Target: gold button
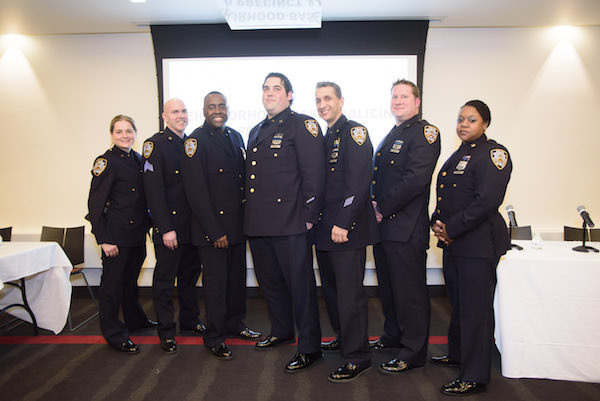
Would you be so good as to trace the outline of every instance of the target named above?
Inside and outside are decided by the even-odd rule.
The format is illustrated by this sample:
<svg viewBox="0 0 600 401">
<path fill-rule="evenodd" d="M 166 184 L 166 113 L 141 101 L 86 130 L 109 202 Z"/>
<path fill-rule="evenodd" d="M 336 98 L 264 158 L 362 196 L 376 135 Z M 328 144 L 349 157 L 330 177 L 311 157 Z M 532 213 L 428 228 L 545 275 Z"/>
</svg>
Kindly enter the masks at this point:
<svg viewBox="0 0 600 401">
<path fill-rule="evenodd" d="M 332 173 L 335 169 L 333 166 L 331 169 Z"/>
<path fill-rule="evenodd" d="M 130 224 L 134 224 L 134 221 L 132 220 L 129 221 Z"/>
<path fill-rule="evenodd" d="M 242 178 L 242 174 L 240 174 L 239 173 L 238 178 Z"/>
<path fill-rule="evenodd" d="M 444 184 L 440 184 L 439 188 L 440 186 L 440 188 L 444 188 Z"/>
<path fill-rule="evenodd" d="M 179 174 L 179 170 L 175 170 L 175 174 Z"/>
<path fill-rule="evenodd" d="M 218 212 L 220 213 L 219 214 L 223 215 L 224 213 L 224 211 L 222 210 Z"/>
<path fill-rule="evenodd" d="M 176 215 L 177 213 L 174 209 L 172 212 L 173 215 Z"/>
<path fill-rule="evenodd" d="M 373 180 L 372 183 L 372 185 L 375 185 L 376 184 L 376 180 Z"/>
<path fill-rule="evenodd" d="M 251 164 L 253 166 L 255 166 L 257 164 L 256 161 L 252 161 Z"/>
<path fill-rule="evenodd" d="M 251 180 L 254 180 L 255 179 L 255 175 L 253 174 L 251 174 L 250 177 Z"/>
<path fill-rule="evenodd" d="M 456 188 L 457 186 L 456 182 L 455 184 L 454 182 L 453 187 Z"/>
<path fill-rule="evenodd" d="M 378 152 L 377 151 L 376 156 L 380 156 L 380 154 L 382 153 Z"/>
<path fill-rule="evenodd" d="M 375 195 L 371 195 L 372 199 L 375 199 Z"/>
<path fill-rule="evenodd" d="M 281 201 L 281 198 L 278 198 L 277 201 L 279 203 L 281 203 L 282 199 Z"/>
<path fill-rule="evenodd" d="M 253 152 L 257 152 L 257 148 L 255 146 L 252 150 Z"/>
<path fill-rule="evenodd" d="M 134 188 L 132 188 L 131 191 L 134 192 L 137 190 Z"/>
<path fill-rule="evenodd" d="M 274 157 L 278 157 L 278 154 L 276 153 L 274 153 Z"/>
<path fill-rule="evenodd" d="M 442 200 L 442 197 L 438 197 L 437 200 L 440 201 Z"/>
<path fill-rule="evenodd" d="M 437 213 L 440 214 L 441 213 L 440 209 L 437 209 Z"/>
<path fill-rule="evenodd" d="M 254 193 L 254 188 L 250 188 L 249 191 L 250 193 Z"/>
<path fill-rule="evenodd" d="M 222 167 L 221 169 L 220 167 L 219 172 L 222 173 L 223 171 Z"/>
<path fill-rule="evenodd" d="M 442 176 L 446 176 L 448 174 L 445 172 L 446 171 L 442 172 Z"/>
<path fill-rule="evenodd" d="M 394 160 L 391 160 L 390 163 L 391 164 L 393 165 L 395 162 Z"/>
<path fill-rule="evenodd" d="M 374 169 L 374 171 L 378 171 L 378 166 L 375 166 Z"/>
</svg>

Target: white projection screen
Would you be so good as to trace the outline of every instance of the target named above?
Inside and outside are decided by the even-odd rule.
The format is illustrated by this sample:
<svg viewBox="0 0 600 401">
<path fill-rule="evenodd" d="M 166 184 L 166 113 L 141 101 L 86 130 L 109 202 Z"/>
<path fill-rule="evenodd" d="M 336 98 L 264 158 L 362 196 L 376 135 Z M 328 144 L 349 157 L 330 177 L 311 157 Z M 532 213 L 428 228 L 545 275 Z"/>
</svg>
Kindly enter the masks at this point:
<svg viewBox="0 0 600 401">
<path fill-rule="evenodd" d="M 343 111 L 348 118 L 357 121 L 368 128 L 374 149 L 396 122 L 390 112 L 390 92 L 392 83 L 398 79 L 407 79 L 417 83 L 417 55 L 336 55 L 332 56 L 286 56 L 174 58 L 162 59 L 163 75 L 163 99 L 180 98 L 185 102 L 189 113 L 189 125 L 185 133 L 189 134 L 204 121 L 202 113 L 204 95 L 211 91 L 221 91 L 227 98 L 230 112 L 227 125 L 239 131 L 246 141 L 250 129 L 265 118 L 266 113 L 262 104 L 262 84 L 268 72 L 281 72 L 290 79 L 294 90 L 293 110 L 316 117 L 325 133 L 326 123 L 318 117 L 315 105 L 315 86 L 318 81 L 331 81 L 340 85 L 345 102 Z"/>
</svg>

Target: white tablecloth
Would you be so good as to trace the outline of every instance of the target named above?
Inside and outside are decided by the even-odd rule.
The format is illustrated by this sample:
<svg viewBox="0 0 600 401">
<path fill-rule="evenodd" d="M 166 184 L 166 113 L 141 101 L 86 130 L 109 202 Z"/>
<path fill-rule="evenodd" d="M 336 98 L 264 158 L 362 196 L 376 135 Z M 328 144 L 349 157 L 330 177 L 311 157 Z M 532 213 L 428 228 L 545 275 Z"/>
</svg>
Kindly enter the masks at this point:
<svg viewBox="0 0 600 401">
<path fill-rule="evenodd" d="M 26 277 L 25 284 L 28 302 L 35 316 L 39 327 L 52 331 L 57 334 L 63 329 L 66 323 L 71 299 L 71 285 L 69 277 L 72 269 L 72 265 L 61 247 L 56 242 L 2 242 L 0 246 L 0 282 L 4 283 Z M 12 286 L 5 285 L 0 292 L 0 309 L 12 303 L 23 303 L 20 290 Z M 11 308 L 9 313 L 24 320 L 31 322 L 29 315 L 23 308 Z"/>
<path fill-rule="evenodd" d="M 497 267 L 498 282 L 495 295 L 496 343 L 502 357 L 502 375 L 513 378 L 542 378 L 594 382 L 600 382 L 600 254 L 575 252 L 572 248 L 580 244 L 576 242 L 544 242 L 541 249 L 533 249 L 530 241 L 514 241 L 525 247 L 524 251 L 510 250 Z M 589 243 L 598 248 L 600 243 Z"/>
</svg>

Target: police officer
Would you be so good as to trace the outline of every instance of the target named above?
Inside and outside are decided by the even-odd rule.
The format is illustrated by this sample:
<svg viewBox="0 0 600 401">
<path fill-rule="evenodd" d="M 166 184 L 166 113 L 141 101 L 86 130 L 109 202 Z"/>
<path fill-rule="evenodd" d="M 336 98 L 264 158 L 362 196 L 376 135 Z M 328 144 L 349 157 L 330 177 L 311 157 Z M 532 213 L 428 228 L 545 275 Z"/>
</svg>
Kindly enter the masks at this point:
<svg viewBox="0 0 600 401">
<path fill-rule="evenodd" d="M 471 100 L 461 107 L 458 118 L 456 132 L 462 143 L 458 150 L 446 161 L 439 173 L 437 183 L 437 206 L 432 218 L 432 229 L 439 240 L 438 246 L 443 247 L 443 268 L 445 281 L 452 308 L 451 320 L 448 335 L 448 355 L 431 357 L 431 362 L 437 365 L 449 367 L 460 366 L 459 378 L 441 387 L 442 394 L 463 396 L 485 391 L 490 380 L 491 358 L 494 345 L 493 333 L 494 329 L 493 298 L 496 282 L 496 267 L 499 259 L 510 247 L 506 224 L 498 210 L 503 201 L 512 170 L 512 164 L 507 149 L 484 134 L 491 121 L 491 114 L 487 105 L 479 100 Z"/>
<path fill-rule="evenodd" d="M 158 329 L 162 349 L 168 353 L 175 353 L 177 349 L 174 337 L 176 330 L 171 294 L 176 277 L 180 307 L 179 316 L 180 329 L 202 334 L 205 326 L 198 320 L 199 310 L 196 289 L 196 284 L 200 274 L 201 268 L 197 253 L 191 243 L 190 226 L 191 213 L 185 195 L 180 165 L 184 152 L 184 131 L 188 122 L 187 109 L 181 100 L 174 98 L 165 102 L 162 117 L 165 122 L 166 128 L 145 141 L 143 148 L 144 163 L 143 171 L 145 190 L 151 216 L 153 220 L 153 237 L 157 262 L 153 278 L 153 299 L 159 324 Z"/>
<path fill-rule="evenodd" d="M 438 128 L 419 118 L 420 94 L 415 84 L 406 80 L 399 80 L 392 85 L 391 110 L 396 120 L 396 124 L 380 144 L 374 159 L 374 173 L 372 187 L 373 205 L 375 209 L 382 241 L 373 247 L 382 306 L 385 318 L 384 333 L 372 346 L 375 350 L 391 346 L 400 348 L 396 358 L 380 365 L 380 372 L 394 374 L 425 365 L 429 335 L 430 302 L 426 281 L 426 251 L 429 245 L 429 227 L 428 206 L 431 177 L 440 152 L 440 142 Z"/>
<path fill-rule="evenodd" d="M 110 134 L 113 147 L 95 159 L 88 202 L 89 214 L 85 217 L 92 223 L 92 230 L 101 249 L 103 269 L 99 292 L 99 316 L 101 332 L 109 345 L 125 353 L 138 353 L 140 348 L 129 339 L 129 332 L 141 328 L 155 327 L 158 323 L 148 319 L 138 301 L 137 279 L 146 255 L 145 236 L 150 224 L 144 194 L 141 167 L 141 156 L 131 149 L 135 141 L 137 130 L 132 117 L 117 114 L 110 122 Z M 119 320 L 119 311 L 122 307 L 124 323 Z"/>
<path fill-rule="evenodd" d="M 248 236 L 258 282 L 268 303 L 271 332 L 266 338 L 256 344 L 257 349 L 268 349 L 280 344 L 294 341 L 294 318 L 298 328 L 298 352 L 286 366 L 285 370 L 290 373 L 302 370 L 321 358 L 320 342 L 321 338 L 319 320 L 315 277 L 312 265 L 312 245 L 309 240 L 309 231 L 318 220 L 322 199 L 325 171 L 325 160 L 323 138 L 318 123 L 311 117 L 293 112 L 290 108 L 293 92 L 289 79 L 281 73 L 269 73 L 263 84 L 263 103 L 268 116 L 250 131 L 246 163 L 246 183 L 245 232 Z"/>
<path fill-rule="evenodd" d="M 246 242 L 242 231 L 244 195 L 244 142 L 239 132 L 225 126 L 228 116 L 228 109 L 225 97 L 222 93 L 214 91 L 205 95 L 203 112 L 205 119 L 204 124 L 195 130 L 184 143 L 185 153 L 181 166 L 185 191 L 192 213 L 192 242 L 196 246 L 204 268 L 202 278 L 206 310 L 207 328 L 204 334 L 204 343 L 212 355 L 219 359 L 231 359 L 232 355 L 231 351 L 224 343 L 225 333 L 232 333 L 248 340 L 258 339 L 261 334 L 246 327 L 243 322 L 246 310 Z"/>
<path fill-rule="evenodd" d="M 326 187 L 321 219 L 316 229 L 316 247 L 323 292 L 332 325 L 338 334 L 337 339 L 321 345 L 325 350 L 340 347 L 344 362 L 338 369 L 330 373 L 328 380 L 332 382 L 345 382 L 353 380 L 368 370 L 371 365 L 367 328 L 367 298 L 363 283 L 366 258 L 366 246 L 375 242 L 378 237 L 377 225 L 374 212 L 370 202 L 371 168 L 373 150 L 366 127 L 349 120 L 341 113 L 344 102 L 339 85 L 331 82 L 318 82 L 316 89 L 316 104 L 318 113 L 327 123 L 328 127 L 325 139 L 325 146 L 327 166 Z"/>
</svg>

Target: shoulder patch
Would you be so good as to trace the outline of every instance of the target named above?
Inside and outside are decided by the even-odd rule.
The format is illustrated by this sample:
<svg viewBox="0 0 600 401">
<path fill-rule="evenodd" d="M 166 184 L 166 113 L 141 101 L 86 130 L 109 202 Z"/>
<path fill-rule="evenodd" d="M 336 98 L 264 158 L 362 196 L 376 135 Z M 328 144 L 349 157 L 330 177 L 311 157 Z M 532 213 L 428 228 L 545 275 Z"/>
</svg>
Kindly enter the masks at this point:
<svg viewBox="0 0 600 401">
<path fill-rule="evenodd" d="M 313 119 L 308 119 L 310 120 L 305 120 L 304 123 L 307 130 L 316 138 L 319 132 L 319 127 L 317 121 Z"/>
<path fill-rule="evenodd" d="M 500 170 L 502 170 L 506 165 L 508 161 L 508 154 L 505 150 L 501 149 L 492 149 L 490 152 L 491 159 L 494 165 Z"/>
<path fill-rule="evenodd" d="M 424 128 L 424 135 L 429 144 L 433 144 L 437 139 L 439 136 L 439 130 L 434 126 L 430 125 L 426 125 Z"/>
<path fill-rule="evenodd" d="M 102 174 L 106 168 L 108 163 L 107 164 L 107 159 L 99 157 L 101 158 L 97 158 L 92 169 L 92 173 L 96 176 L 98 176 Z"/>
<path fill-rule="evenodd" d="M 153 150 L 154 146 L 153 142 L 151 141 L 145 141 L 143 145 L 143 155 L 145 159 L 149 158 Z"/>
<path fill-rule="evenodd" d="M 361 126 L 352 127 L 350 131 L 352 139 L 360 146 L 366 141 L 367 135 L 367 131 L 365 127 Z"/>
<path fill-rule="evenodd" d="M 190 158 L 194 155 L 197 149 L 197 140 L 194 138 L 189 138 L 191 139 L 187 139 L 184 143 L 185 150 L 185 154 Z"/>
</svg>

